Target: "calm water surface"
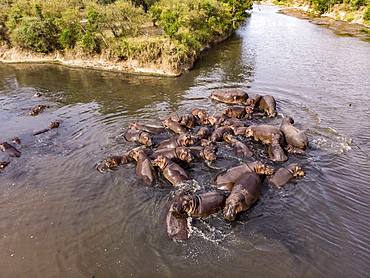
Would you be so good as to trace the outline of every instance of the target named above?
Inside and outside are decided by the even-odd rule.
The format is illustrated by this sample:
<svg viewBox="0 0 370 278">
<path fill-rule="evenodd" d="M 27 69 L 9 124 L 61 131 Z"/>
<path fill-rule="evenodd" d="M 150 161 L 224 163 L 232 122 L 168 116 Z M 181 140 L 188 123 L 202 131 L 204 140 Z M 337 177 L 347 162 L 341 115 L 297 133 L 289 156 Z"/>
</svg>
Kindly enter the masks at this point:
<svg viewBox="0 0 370 278">
<path fill-rule="evenodd" d="M 277 14 L 274 7 L 256 6 L 252 16 L 231 40 L 204 54 L 194 70 L 177 79 L 135 76 L 42 65 L 0 65 L 0 141 L 19 136 L 23 141 L 21 158 L 12 160 L 7 169 L 0 174 L 0 277 L 263 277 L 370 277 L 370 104 L 370 44 L 350 37 L 338 37 L 329 30 L 292 17 Z M 307 130 L 312 147 L 306 157 L 290 159 L 303 163 L 307 176 L 279 191 L 265 186 L 261 200 L 251 211 L 241 216 L 237 222 L 228 225 L 219 215 L 203 221 L 194 221 L 192 238 L 184 244 L 169 241 L 165 231 L 164 220 L 171 189 L 164 185 L 154 188 L 146 187 L 136 179 L 133 165 L 102 175 L 95 170 L 96 163 L 107 155 L 128 150 L 132 145 L 120 143 L 117 137 L 129 123 L 136 120 L 153 123 L 176 111 L 186 112 L 197 106 L 216 112 L 224 107 L 207 99 L 213 88 L 240 87 L 252 92 L 268 93 L 277 97 L 280 114 L 293 116 L 299 128 Z M 216 172 L 199 163 L 189 171 L 201 187 L 208 185 Z M 53 119 L 63 120 L 61 129 L 33 138 L 29 135 L 34 131 L 43 128 Z M 48 104 L 52 107 L 37 117 L 28 116 L 28 109 L 39 102 Z M 241 162 L 221 154 L 217 167 L 227 167 Z M 35 92 L 44 93 L 42 98 L 32 98 Z M 271 122 L 279 125 L 280 118 Z M 0 153 L 0 160 L 8 158 Z"/>
</svg>

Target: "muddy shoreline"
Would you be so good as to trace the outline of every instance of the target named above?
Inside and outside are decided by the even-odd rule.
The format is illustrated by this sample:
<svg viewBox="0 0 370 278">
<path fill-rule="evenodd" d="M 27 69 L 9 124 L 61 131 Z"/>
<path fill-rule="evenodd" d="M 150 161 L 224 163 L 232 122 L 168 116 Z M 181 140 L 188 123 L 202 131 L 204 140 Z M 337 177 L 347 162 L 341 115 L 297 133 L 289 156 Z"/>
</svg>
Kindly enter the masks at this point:
<svg viewBox="0 0 370 278">
<path fill-rule="evenodd" d="M 327 16 L 316 16 L 311 13 L 310 12 L 297 7 L 288 7 L 280 10 L 279 9 L 279 13 L 286 15 L 291 16 L 302 19 L 307 20 L 314 24 L 324 26 L 332 30 L 336 34 L 342 36 L 349 36 L 358 38 L 366 41 L 370 41 L 370 27 L 360 24 L 356 23 L 352 23 L 345 21 L 341 20 L 337 20 Z"/>
</svg>

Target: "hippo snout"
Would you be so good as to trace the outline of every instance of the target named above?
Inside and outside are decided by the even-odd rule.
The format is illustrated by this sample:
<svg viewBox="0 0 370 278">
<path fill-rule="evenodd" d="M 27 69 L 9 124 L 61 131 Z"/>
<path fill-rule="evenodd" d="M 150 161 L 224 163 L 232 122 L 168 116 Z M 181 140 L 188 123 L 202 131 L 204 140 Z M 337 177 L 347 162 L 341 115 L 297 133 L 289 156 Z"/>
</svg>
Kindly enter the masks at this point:
<svg viewBox="0 0 370 278">
<path fill-rule="evenodd" d="M 226 206 L 225 207 L 223 211 L 224 218 L 229 221 L 234 221 L 236 217 L 236 212 L 233 206 L 228 205 Z"/>
</svg>

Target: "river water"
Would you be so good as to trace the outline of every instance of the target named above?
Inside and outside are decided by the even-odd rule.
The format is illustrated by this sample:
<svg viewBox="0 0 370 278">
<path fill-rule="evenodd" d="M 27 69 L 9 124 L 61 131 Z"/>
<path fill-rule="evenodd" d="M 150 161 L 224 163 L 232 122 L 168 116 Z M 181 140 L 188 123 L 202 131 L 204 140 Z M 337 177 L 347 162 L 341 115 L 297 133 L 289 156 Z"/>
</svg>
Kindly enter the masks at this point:
<svg viewBox="0 0 370 278">
<path fill-rule="evenodd" d="M 0 65 L 0 136 L 3 141 L 18 135 L 22 140 L 22 158 L 11 159 L 11 164 L 0 175 L 0 277 L 283 277 L 370 277 L 370 71 L 370 44 L 354 38 L 336 36 L 329 30 L 295 18 L 276 13 L 277 7 L 255 6 L 252 16 L 233 38 L 205 53 L 194 69 L 179 78 L 152 77 L 100 72 L 45 65 Z M 276 97 L 280 114 L 293 116 L 299 128 L 307 130 L 311 146 L 305 158 L 291 158 L 302 163 L 307 177 L 278 191 L 265 185 L 260 202 L 232 224 L 226 223 L 219 214 L 203 221 L 194 220 L 192 237 L 186 243 L 174 243 L 167 238 L 164 221 L 171 189 L 165 185 L 149 188 L 136 179 L 133 165 L 102 175 L 95 170 L 96 163 L 106 156 L 129 149 L 132 145 L 124 144 L 116 138 L 131 121 L 156 123 L 171 113 L 189 111 L 194 107 L 204 107 L 212 112 L 221 111 L 222 105 L 213 103 L 207 98 L 213 88 L 238 87 L 252 92 L 269 93 Z M 200 186 L 209 184 L 216 172 L 199 163 L 189 171 Z M 30 133 L 46 126 L 54 119 L 63 120 L 59 130 L 33 138 Z M 35 118 L 28 116 L 28 109 L 38 103 L 50 104 L 50 108 Z M 241 163 L 223 154 L 216 166 L 225 167 Z M 42 92 L 42 98 L 33 98 L 34 92 Z M 0 153 L 0 160 L 7 159 L 4 153 Z M 279 117 L 271 124 L 280 124 Z"/>
</svg>

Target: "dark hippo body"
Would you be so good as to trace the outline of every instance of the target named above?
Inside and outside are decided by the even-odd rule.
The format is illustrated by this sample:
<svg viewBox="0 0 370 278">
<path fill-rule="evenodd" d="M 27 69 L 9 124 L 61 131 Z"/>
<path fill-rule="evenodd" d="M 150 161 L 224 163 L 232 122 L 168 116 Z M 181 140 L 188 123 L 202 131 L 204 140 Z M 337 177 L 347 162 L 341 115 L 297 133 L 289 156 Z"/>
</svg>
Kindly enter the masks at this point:
<svg viewBox="0 0 370 278">
<path fill-rule="evenodd" d="M 145 149 L 141 148 L 135 148 L 129 152 L 129 156 L 135 160 L 136 162 L 136 175 L 140 178 L 142 178 L 144 182 L 148 185 L 153 185 L 157 178 L 156 173 L 154 169 L 151 161 L 147 154 Z"/>
<path fill-rule="evenodd" d="M 179 122 L 172 119 L 167 119 L 162 122 L 164 127 L 165 127 L 173 132 L 177 134 L 183 134 L 187 132 L 187 129 L 179 123 Z"/>
<path fill-rule="evenodd" d="M 228 134 L 224 136 L 225 143 L 226 142 L 234 148 L 234 151 L 237 156 L 242 157 L 251 157 L 253 156 L 253 152 L 250 150 L 248 146 L 247 146 L 242 142 L 234 138 L 232 135 Z"/>
<path fill-rule="evenodd" d="M 207 139 L 212 134 L 212 130 L 210 128 L 206 127 L 202 127 L 197 131 L 196 135 L 199 140 L 203 139 Z"/>
<path fill-rule="evenodd" d="M 169 139 L 164 140 L 158 144 L 157 149 L 170 148 L 174 148 L 183 146 L 186 147 L 193 145 L 195 142 L 193 137 L 189 134 L 184 134 L 177 137 L 173 137 Z"/>
<path fill-rule="evenodd" d="M 267 95 L 261 98 L 259 102 L 259 107 L 263 112 L 267 114 L 268 117 L 274 117 L 277 115 L 276 110 L 276 102 L 273 96 Z"/>
<path fill-rule="evenodd" d="M 272 168 L 266 165 L 259 161 L 254 162 L 240 165 L 229 169 L 220 173 L 215 177 L 214 182 L 215 185 L 218 189 L 231 191 L 238 179 L 245 174 L 253 172 L 259 175 L 272 175 L 274 171 Z"/>
<path fill-rule="evenodd" d="M 167 234 L 171 239 L 176 240 L 187 240 L 189 237 L 189 229 L 188 225 L 187 218 L 186 216 L 180 216 L 176 215 L 173 211 L 173 204 L 171 204 L 171 206 L 167 214 L 166 219 L 166 226 Z"/>
<path fill-rule="evenodd" d="M 135 123 L 131 123 L 129 127 L 130 129 L 134 129 L 147 132 L 148 133 L 158 135 L 156 134 L 160 134 L 164 132 L 165 132 L 166 129 L 165 128 L 160 126 L 146 125 L 140 123 L 134 122 Z"/>
<path fill-rule="evenodd" d="M 179 165 L 167 158 L 162 156 L 158 156 L 153 162 L 153 164 L 161 169 L 163 173 L 163 176 L 175 187 L 176 187 L 181 183 L 185 181 L 190 180 L 190 178 L 183 168 L 182 169 Z"/>
<path fill-rule="evenodd" d="M 200 194 L 188 195 L 184 195 L 177 201 L 173 203 L 173 208 L 174 212 L 178 215 L 188 215 L 192 217 L 201 218 L 205 218 L 212 214 L 216 213 L 223 209 L 227 195 L 223 192 L 215 191 L 211 191 L 213 192 L 208 192 Z"/>
<path fill-rule="evenodd" d="M 215 161 L 217 158 L 217 147 L 213 145 L 209 144 L 211 145 L 203 146 L 195 146 L 189 147 L 194 157 L 203 159 L 203 160 L 211 162 L 211 161 Z"/>
<path fill-rule="evenodd" d="M 211 116 L 209 116 L 208 119 L 209 124 L 215 128 L 216 128 L 220 127 L 226 118 L 222 115 L 221 116 L 213 115 Z"/>
<path fill-rule="evenodd" d="M 249 97 L 246 104 L 252 108 L 254 109 L 255 107 L 259 107 L 260 99 L 261 101 L 262 97 L 261 95 L 256 95 L 252 97 Z"/>
<path fill-rule="evenodd" d="M 123 135 L 124 139 L 128 141 L 129 142 L 134 142 L 142 144 L 146 146 L 150 146 L 153 144 L 151 136 L 148 132 L 143 131 L 134 129 L 128 129 Z"/>
<path fill-rule="evenodd" d="M 190 114 L 189 114 L 182 116 L 180 120 L 180 124 L 190 129 L 194 128 L 197 123 L 197 119 L 194 115 Z"/>
<path fill-rule="evenodd" d="M 264 144 L 272 144 L 273 140 L 273 138 L 278 138 L 279 140 L 280 145 L 284 145 L 284 138 L 282 133 L 279 128 L 269 125 L 255 125 L 248 127 L 246 130 L 245 136 L 250 137 L 254 137 L 252 138 L 256 141 L 260 141 Z"/>
<path fill-rule="evenodd" d="M 49 107 L 48 105 L 41 105 L 39 104 L 32 108 L 29 114 L 32 116 L 36 116 L 43 112 L 46 108 L 50 108 Z"/>
<path fill-rule="evenodd" d="M 100 172 L 102 173 L 105 172 L 110 169 L 111 170 L 118 168 L 121 165 L 127 164 L 131 162 L 133 160 L 126 154 L 122 155 L 109 156 L 101 162 L 99 163 L 96 169 Z"/>
<path fill-rule="evenodd" d="M 48 132 L 54 129 L 59 128 L 61 122 L 59 121 L 52 121 L 49 125 L 49 127 L 47 128 L 34 133 L 32 134 L 35 136 Z"/>
<path fill-rule="evenodd" d="M 284 150 L 280 145 L 279 143 L 274 143 L 268 146 L 268 152 L 269 158 L 271 161 L 278 162 L 284 162 L 288 160 L 288 158 L 284 151 Z"/>
<path fill-rule="evenodd" d="M 302 177 L 304 176 L 304 172 L 300 166 L 298 164 L 294 163 L 295 164 L 291 164 L 286 167 L 278 169 L 275 174 L 270 177 L 269 178 L 269 184 L 279 188 L 283 187 L 286 184 L 297 177 Z"/>
<path fill-rule="evenodd" d="M 225 111 L 221 114 L 229 118 L 235 118 L 239 119 L 245 117 L 246 113 L 245 106 L 232 106 L 234 107 L 230 107 L 225 110 L 223 110 Z"/>
<path fill-rule="evenodd" d="M 10 157 L 19 157 L 21 156 L 21 152 L 15 148 L 15 147 L 10 144 L 6 142 L 2 142 L 4 143 L 0 143 L 0 150 L 7 153 Z"/>
<path fill-rule="evenodd" d="M 158 157 L 159 156 L 163 156 L 168 158 L 172 160 L 179 160 L 184 161 L 189 163 L 193 161 L 194 158 L 191 152 L 188 148 L 184 147 L 177 147 L 175 148 L 169 148 L 159 149 L 154 152 L 152 156 L 154 158 Z"/>
<path fill-rule="evenodd" d="M 210 97 L 213 100 L 229 104 L 242 104 L 246 103 L 248 98 L 248 94 L 242 90 L 240 89 L 224 89 L 220 90 L 217 90 L 213 91 Z"/>
<path fill-rule="evenodd" d="M 284 135 L 287 144 L 294 148 L 299 148 L 297 149 L 305 150 L 308 146 L 308 139 L 304 132 L 298 129 L 293 126 L 294 122 L 294 120 L 290 117 L 285 117 L 282 121 L 280 128 L 280 129 Z"/>
<path fill-rule="evenodd" d="M 245 174 L 238 179 L 229 196 L 226 200 L 226 203 L 223 212 L 225 219 L 229 221 L 233 221 L 239 213 L 246 211 L 259 199 L 261 191 L 262 183 L 261 179 L 258 174 L 253 172 Z"/>
<path fill-rule="evenodd" d="M 221 141 L 223 140 L 223 136 L 227 133 L 233 134 L 233 130 L 229 127 L 228 126 L 224 126 L 222 127 L 216 128 L 212 134 L 210 138 L 211 141 L 216 142 Z"/>
<path fill-rule="evenodd" d="M 196 108 L 192 110 L 191 114 L 196 117 L 197 123 L 197 124 L 202 125 L 207 125 L 209 124 L 208 120 L 208 116 L 207 112 L 203 109 Z"/>
</svg>

